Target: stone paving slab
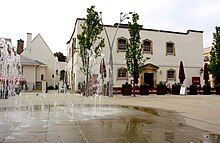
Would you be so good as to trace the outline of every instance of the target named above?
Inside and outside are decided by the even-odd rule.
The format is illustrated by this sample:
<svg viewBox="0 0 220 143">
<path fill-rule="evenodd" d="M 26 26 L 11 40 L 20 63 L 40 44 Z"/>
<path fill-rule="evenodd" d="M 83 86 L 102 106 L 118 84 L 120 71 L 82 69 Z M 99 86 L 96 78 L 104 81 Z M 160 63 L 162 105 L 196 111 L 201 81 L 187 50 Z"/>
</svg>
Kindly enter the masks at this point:
<svg viewBox="0 0 220 143">
<path fill-rule="evenodd" d="M 24 93 L 19 97 L 13 97 L 7 100 L 0 100 L 0 143 L 14 142 L 18 143 L 31 142 L 52 142 L 50 143 L 59 142 L 66 143 L 70 142 L 83 143 L 109 143 L 113 142 L 118 143 L 138 143 L 149 142 L 153 143 L 168 142 L 173 142 L 184 143 L 189 141 L 194 143 L 199 142 L 220 142 L 220 118 L 219 114 L 220 108 L 220 96 L 216 95 L 188 95 L 184 96 L 170 95 L 160 95 L 138 96 L 134 97 L 130 96 L 115 95 L 114 97 L 86 97 L 75 94 L 49 93 L 36 95 L 36 93 Z M 98 107 L 103 105 L 105 108 L 99 111 Z M 91 109 L 95 108 L 95 114 Z M 120 106 L 120 110 L 116 109 Z"/>
</svg>

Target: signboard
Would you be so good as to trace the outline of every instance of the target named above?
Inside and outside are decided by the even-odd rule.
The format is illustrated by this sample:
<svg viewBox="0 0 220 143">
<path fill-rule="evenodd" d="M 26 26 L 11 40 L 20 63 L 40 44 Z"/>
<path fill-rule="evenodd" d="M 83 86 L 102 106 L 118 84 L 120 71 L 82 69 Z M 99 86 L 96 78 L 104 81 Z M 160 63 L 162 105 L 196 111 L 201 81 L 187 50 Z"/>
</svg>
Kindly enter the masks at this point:
<svg viewBox="0 0 220 143">
<path fill-rule="evenodd" d="M 180 90 L 180 95 L 186 95 L 186 86 L 183 84 L 182 83 Z"/>
<path fill-rule="evenodd" d="M 192 77 L 192 84 L 198 85 L 199 87 L 200 83 L 200 77 Z"/>
</svg>

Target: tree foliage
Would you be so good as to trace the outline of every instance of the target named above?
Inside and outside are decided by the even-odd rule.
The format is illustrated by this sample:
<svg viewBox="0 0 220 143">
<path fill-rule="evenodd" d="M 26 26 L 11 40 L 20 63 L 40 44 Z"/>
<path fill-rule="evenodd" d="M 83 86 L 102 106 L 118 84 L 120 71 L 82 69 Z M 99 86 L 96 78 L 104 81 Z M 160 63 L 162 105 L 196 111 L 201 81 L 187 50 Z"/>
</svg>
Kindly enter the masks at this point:
<svg viewBox="0 0 220 143">
<path fill-rule="evenodd" d="M 94 50 L 96 57 L 100 56 L 102 48 L 105 46 L 104 43 L 104 38 L 103 38 L 99 36 L 101 33 L 103 29 L 103 25 L 102 25 L 98 14 L 99 13 L 94 10 L 95 6 L 91 6 L 90 8 L 87 8 L 87 14 L 85 22 L 82 25 L 81 23 L 82 33 L 78 34 L 77 37 L 79 41 L 80 48 L 79 50 L 79 54 L 82 60 L 82 65 L 81 69 L 85 75 L 86 74 L 87 74 L 86 70 L 87 70 L 89 63 L 89 55 L 92 49 L 93 50 Z M 100 43 L 96 43 L 97 41 L 98 39 Z M 93 47 L 95 43 L 96 44 L 95 47 Z"/>
<path fill-rule="evenodd" d="M 129 22 L 128 25 L 128 29 L 130 37 L 128 42 L 126 45 L 126 53 L 125 57 L 128 71 L 130 73 L 134 80 L 133 84 L 133 88 L 138 82 L 138 80 L 140 71 L 139 67 L 143 65 L 145 61 L 143 58 L 143 53 L 142 48 L 140 45 L 140 25 L 136 22 L 139 20 L 139 16 L 137 13 L 133 13 L 132 16 L 132 22 Z"/>
<path fill-rule="evenodd" d="M 104 42 L 104 38 L 103 38 L 99 36 L 101 33 L 103 29 L 103 26 L 99 17 L 98 12 L 97 12 L 94 10 L 95 6 L 91 6 L 90 8 L 87 8 L 87 14 L 85 22 L 82 25 L 81 23 L 82 32 L 79 34 L 77 36 L 79 43 L 79 56 L 81 57 L 82 63 L 81 70 L 86 77 L 86 90 L 88 90 L 88 85 L 90 70 L 91 66 L 90 65 L 90 56 L 94 54 L 96 59 L 98 57 L 101 55 L 102 48 L 105 46 Z M 86 95 L 88 96 L 87 92 Z"/>
<path fill-rule="evenodd" d="M 54 52 L 54 56 L 58 57 L 58 61 L 61 62 L 65 62 L 66 60 L 66 56 L 64 56 L 62 52 L 56 52 L 55 54 Z"/>
<path fill-rule="evenodd" d="M 219 71 L 220 65 L 220 27 L 217 26 L 216 29 L 216 33 L 213 33 L 213 41 L 212 45 L 213 44 L 212 48 L 210 52 L 210 63 L 209 68 L 210 72 L 213 76 L 215 80 L 215 84 L 218 85 L 216 84 L 220 84 L 220 69 Z"/>
</svg>

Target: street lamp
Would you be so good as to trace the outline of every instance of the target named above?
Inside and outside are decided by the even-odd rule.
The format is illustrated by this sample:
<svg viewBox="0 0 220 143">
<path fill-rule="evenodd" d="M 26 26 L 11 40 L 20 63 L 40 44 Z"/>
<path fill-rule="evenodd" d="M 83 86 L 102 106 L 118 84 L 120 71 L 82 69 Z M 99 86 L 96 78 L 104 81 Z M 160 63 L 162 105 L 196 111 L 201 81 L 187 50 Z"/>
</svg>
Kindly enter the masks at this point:
<svg viewBox="0 0 220 143">
<path fill-rule="evenodd" d="M 109 96 L 113 96 L 113 59 L 112 52 L 115 39 L 117 33 L 120 25 L 124 20 L 129 19 L 129 15 L 133 13 L 132 12 L 126 13 L 121 12 L 120 15 L 120 21 L 117 26 L 114 35 L 112 42 L 111 44 L 109 37 L 109 36 L 105 27 L 102 20 L 102 12 L 100 12 L 100 17 L 102 24 L 104 28 L 105 33 L 107 38 L 110 51 L 109 60 L 109 66 L 110 64 L 109 69 Z"/>
</svg>

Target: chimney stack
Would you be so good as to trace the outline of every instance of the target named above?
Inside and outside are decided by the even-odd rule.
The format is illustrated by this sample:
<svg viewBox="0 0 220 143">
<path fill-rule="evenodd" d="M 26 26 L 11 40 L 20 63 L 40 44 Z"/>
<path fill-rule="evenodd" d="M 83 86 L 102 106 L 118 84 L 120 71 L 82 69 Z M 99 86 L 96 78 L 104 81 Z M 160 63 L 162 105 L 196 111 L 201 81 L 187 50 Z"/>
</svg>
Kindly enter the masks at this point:
<svg viewBox="0 0 220 143">
<path fill-rule="evenodd" d="M 17 54 L 19 54 L 19 55 L 23 52 L 24 48 L 24 42 L 21 38 L 20 40 L 17 40 Z"/>
<path fill-rule="evenodd" d="M 26 44 L 27 48 L 30 48 L 31 43 L 32 39 L 32 33 L 27 33 L 27 46 Z"/>
</svg>

